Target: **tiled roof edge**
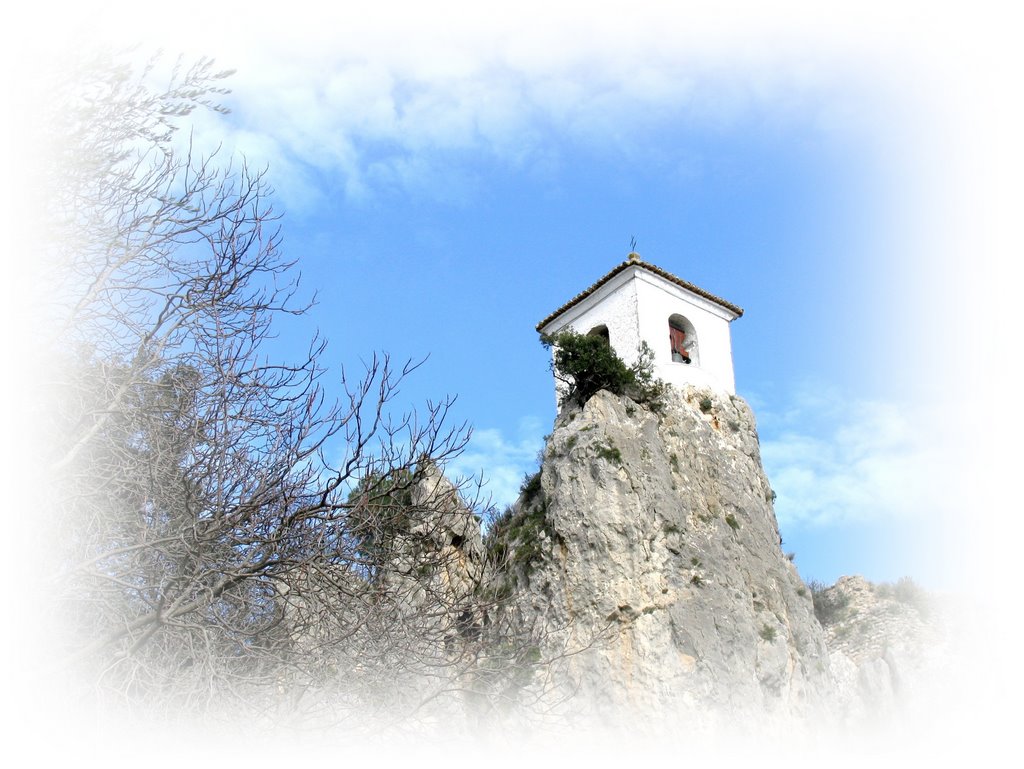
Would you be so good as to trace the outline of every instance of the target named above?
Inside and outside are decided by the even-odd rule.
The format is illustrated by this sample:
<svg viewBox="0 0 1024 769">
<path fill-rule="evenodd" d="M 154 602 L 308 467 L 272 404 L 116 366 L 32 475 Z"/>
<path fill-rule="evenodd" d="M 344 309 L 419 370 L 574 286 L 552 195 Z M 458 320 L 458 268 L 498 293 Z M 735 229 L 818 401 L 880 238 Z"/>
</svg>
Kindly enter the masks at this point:
<svg viewBox="0 0 1024 769">
<path fill-rule="evenodd" d="M 619 273 L 631 266 L 638 266 L 720 306 L 734 313 L 738 317 L 743 316 L 743 309 L 719 297 L 675 276 L 652 264 L 638 259 L 628 259 L 618 265 L 588 288 L 570 300 L 537 324 L 536 328 L 538 332 L 556 318 L 589 296 Z"/>
</svg>

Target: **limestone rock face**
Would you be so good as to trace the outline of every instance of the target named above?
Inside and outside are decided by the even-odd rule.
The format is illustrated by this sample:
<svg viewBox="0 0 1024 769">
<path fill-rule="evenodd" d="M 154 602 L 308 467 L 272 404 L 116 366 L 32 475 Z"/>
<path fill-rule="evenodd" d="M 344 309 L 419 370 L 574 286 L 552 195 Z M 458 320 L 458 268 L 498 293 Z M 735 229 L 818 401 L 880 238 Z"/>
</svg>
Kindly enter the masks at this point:
<svg viewBox="0 0 1024 769">
<path fill-rule="evenodd" d="M 539 481 L 518 500 L 518 523 L 506 535 L 511 553 L 507 575 L 514 586 L 521 623 L 544 630 L 539 644 L 544 659 L 556 659 L 555 695 L 572 694 L 572 712 L 610 720 L 626 712 L 655 715 L 751 712 L 789 716 L 809 712 L 830 698 L 834 685 L 822 628 L 815 619 L 811 594 L 781 550 L 770 487 L 762 469 L 753 414 L 741 398 L 688 387 L 669 391 L 660 414 L 602 390 L 581 408 L 561 413 L 547 445 Z"/>
</svg>

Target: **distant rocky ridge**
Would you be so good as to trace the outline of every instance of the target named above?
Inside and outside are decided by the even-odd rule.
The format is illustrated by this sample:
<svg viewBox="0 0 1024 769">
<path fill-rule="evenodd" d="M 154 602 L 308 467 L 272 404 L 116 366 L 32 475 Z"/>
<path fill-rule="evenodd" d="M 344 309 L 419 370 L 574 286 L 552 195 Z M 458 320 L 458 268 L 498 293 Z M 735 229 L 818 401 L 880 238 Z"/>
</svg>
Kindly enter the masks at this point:
<svg viewBox="0 0 1024 769">
<path fill-rule="evenodd" d="M 948 669 L 953 661 L 950 646 L 950 607 L 930 596 L 907 578 L 895 584 L 873 584 L 859 576 L 844 576 L 831 587 L 815 589 L 815 603 L 829 649 L 831 670 L 836 686 L 836 700 L 844 723 L 863 723 L 888 718 L 906 702 L 921 696 L 920 689 L 927 679 Z"/>
</svg>

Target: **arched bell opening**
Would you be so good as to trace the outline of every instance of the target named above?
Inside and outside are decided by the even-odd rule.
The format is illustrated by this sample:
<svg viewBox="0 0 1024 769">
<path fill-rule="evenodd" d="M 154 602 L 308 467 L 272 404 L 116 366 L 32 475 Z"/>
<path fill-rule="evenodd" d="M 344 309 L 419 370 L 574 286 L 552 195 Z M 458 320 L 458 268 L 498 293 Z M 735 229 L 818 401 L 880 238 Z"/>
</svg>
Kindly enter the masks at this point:
<svg viewBox="0 0 1024 769">
<path fill-rule="evenodd" d="M 602 324 L 591 329 L 587 334 L 589 336 L 597 336 L 610 346 L 610 336 L 609 331 L 606 325 Z"/>
<path fill-rule="evenodd" d="M 683 316 L 678 314 L 674 314 L 669 317 L 669 332 L 671 361 L 699 366 L 699 352 L 696 332 L 691 322 Z"/>
</svg>

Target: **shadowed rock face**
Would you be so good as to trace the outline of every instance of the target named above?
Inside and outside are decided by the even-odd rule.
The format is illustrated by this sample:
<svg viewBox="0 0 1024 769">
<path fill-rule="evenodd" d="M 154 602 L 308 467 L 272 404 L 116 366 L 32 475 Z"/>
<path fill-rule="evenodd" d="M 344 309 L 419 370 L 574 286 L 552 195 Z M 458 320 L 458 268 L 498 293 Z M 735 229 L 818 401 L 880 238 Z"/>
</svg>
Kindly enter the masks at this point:
<svg viewBox="0 0 1024 769">
<path fill-rule="evenodd" d="M 506 577 L 514 586 L 521 623 L 546 628 L 541 648 L 546 659 L 569 653 L 555 663 L 555 680 L 562 694 L 574 692 L 572 712 L 611 719 L 628 711 L 648 715 L 746 713 L 786 716 L 807 713 L 831 698 L 834 688 L 822 627 L 815 619 L 811 595 L 783 553 L 772 503 L 773 495 L 762 468 L 753 414 L 742 399 L 692 388 L 669 391 L 660 414 L 602 390 L 581 409 L 562 412 L 547 445 L 538 489 L 517 504 L 540 523 L 527 543 L 521 534 L 509 538 L 510 549 L 530 552 L 530 558 L 512 558 Z"/>
<path fill-rule="evenodd" d="M 411 531 L 424 543 L 430 542 L 431 549 L 441 554 L 440 562 L 443 567 L 440 577 L 453 597 L 460 600 L 472 593 L 482 578 L 484 559 L 484 551 L 479 523 L 454 486 L 431 462 L 420 469 L 420 477 L 411 494 L 413 507 L 431 511 Z"/>
</svg>

